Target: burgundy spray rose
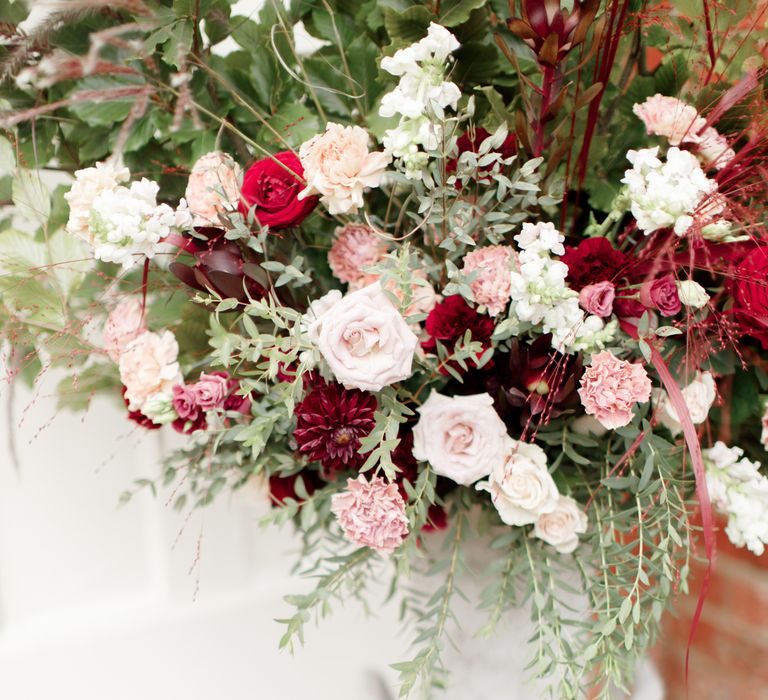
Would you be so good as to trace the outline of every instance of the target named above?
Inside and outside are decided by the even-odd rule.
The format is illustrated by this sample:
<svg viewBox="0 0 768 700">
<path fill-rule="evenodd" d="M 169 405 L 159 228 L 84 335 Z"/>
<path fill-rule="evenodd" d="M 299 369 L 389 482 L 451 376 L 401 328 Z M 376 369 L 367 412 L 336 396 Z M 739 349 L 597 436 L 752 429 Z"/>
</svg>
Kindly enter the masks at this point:
<svg viewBox="0 0 768 700">
<path fill-rule="evenodd" d="M 288 151 L 255 162 L 247 171 L 244 177 L 241 193 L 240 211 L 245 217 L 249 209 L 256 204 L 255 215 L 260 224 L 276 230 L 299 225 L 312 211 L 318 203 L 318 197 L 297 198 L 304 186 L 299 178 L 303 178 L 304 171 L 298 156 Z"/>
<path fill-rule="evenodd" d="M 682 306 L 675 281 L 673 275 L 666 275 L 651 281 L 643 284 L 640 291 L 640 300 L 644 306 L 658 310 L 662 316 L 670 317 L 675 315 L 681 311 Z"/>
</svg>

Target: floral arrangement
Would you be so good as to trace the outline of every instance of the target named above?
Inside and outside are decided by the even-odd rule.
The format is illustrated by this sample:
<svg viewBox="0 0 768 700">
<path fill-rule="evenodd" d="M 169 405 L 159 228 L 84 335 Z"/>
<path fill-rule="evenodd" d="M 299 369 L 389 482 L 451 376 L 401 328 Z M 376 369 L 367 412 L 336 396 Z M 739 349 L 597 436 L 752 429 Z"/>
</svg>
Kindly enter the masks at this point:
<svg viewBox="0 0 768 700">
<path fill-rule="evenodd" d="M 768 285 L 766 210 L 765 10 L 748 3 L 675 3 L 675 9 L 627 0 L 386 2 L 273 3 L 251 19 L 235 16 L 227 0 L 52 2 L 41 19 L 13 0 L 0 1 L 11 20 L 3 29 L 0 171 L 14 206 L 0 223 L 1 323 L 12 343 L 11 374 L 30 378 L 61 365 L 69 370 L 60 387 L 61 406 L 83 410 L 96 391 L 123 397 L 127 417 L 146 430 L 176 430 L 187 437 L 157 478 L 139 480 L 136 488 L 174 485 L 177 509 L 203 508 L 225 489 L 260 481 L 274 504 L 268 522 L 295 523 L 316 589 L 287 599 L 297 610 L 285 619 L 285 647 L 302 639 L 304 625 L 339 597 L 362 596 L 369 581 L 390 572 L 416 639 L 411 659 L 397 664 L 404 693 L 440 682 L 441 658 L 465 572 L 464 547 L 484 538 L 492 555 L 478 607 L 487 612 L 486 636 L 510 607 L 528 601 L 538 628 L 530 646 L 532 675 L 551 679 L 554 697 L 605 697 L 630 683 L 633 666 L 654 639 L 663 612 L 686 587 L 691 557 L 713 558 L 714 530 L 722 522 L 731 541 L 762 556 L 768 537 L 768 481 L 758 462 L 768 447 Z M 71 172 L 71 179 L 49 193 L 39 169 Z M 574 573 L 588 613 L 574 616 L 568 601 Z M 414 591 L 408 577 L 428 569 L 430 589 Z M 16 229 L 21 216 L 34 231 Z"/>
</svg>

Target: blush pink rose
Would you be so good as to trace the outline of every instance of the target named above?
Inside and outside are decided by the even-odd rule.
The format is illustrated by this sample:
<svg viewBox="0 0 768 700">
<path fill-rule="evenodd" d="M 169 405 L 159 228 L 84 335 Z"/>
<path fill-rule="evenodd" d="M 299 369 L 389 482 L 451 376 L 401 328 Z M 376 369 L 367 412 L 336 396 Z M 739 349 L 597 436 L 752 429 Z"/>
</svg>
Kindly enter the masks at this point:
<svg viewBox="0 0 768 700">
<path fill-rule="evenodd" d="M 358 283 L 365 278 L 367 273 L 363 271 L 364 267 L 375 264 L 380 261 L 387 251 L 387 242 L 367 226 L 360 224 L 349 224 L 336 229 L 336 237 L 328 254 L 328 261 L 332 272 L 340 280 L 354 286 L 365 286 Z"/>
<path fill-rule="evenodd" d="M 378 187 L 391 160 L 391 156 L 384 152 L 369 152 L 368 146 L 369 136 L 365 130 L 357 126 L 344 126 L 329 121 L 324 132 L 301 145 L 299 155 L 307 186 L 300 194 L 299 199 L 320 193 L 321 200 L 328 208 L 329 214 L 341 214 L 355 211 L 363 206 L 363 192 L 366 188 Z"/>
<path fill-rule="evenodd" d="M 406 321 L 382 290 L 380 284 L 376 283 L 362 289 L 349 293 L 340 300 L 312 313 L 314 317 L 309 326 L 308 332 L 326 361 L 335 378 L 347 388 L 355 388 L 371 391 L 380 391 L 383 387 L 410 377 L 412 370 L 412 363 L 418 340 Z"/>
<path fill-rule="evenodd" d="M 104 348 L 109 356 L 114 362 L 118 362 L 120 355 L 129 343 L 146 330 L 141 300 L 135 297 L 128 297 L 121 300 L 108 316 L 103 331 L 103 342 Z"/>
<path fill-rule="evenodd" d="M 240 185 L 239 180 L 241 173 L 240 167 L 229 155 L 219 151 L 213 151 L 199 158 L 193 166 L 187 185 L 185 195 L 189 211 L 191 212 L 193 225 L 202 227 L 221 226 L 219 218 L 228 211 L 234 211 L 238 209 Z"/>
<path fill-rule="evenodd" d="M 668 317 L 673 316 L 680 312 L 682 308 L 682 303 L 680 299 L 677 285 L 672 275 L 666 275 L 652 281 L 644 283 L 640 290 L 640 300 L 642 304 L 648 308 L 657 309 L 662 316 Z"/>
<path fill-rule="evenodd" d="M 476 249 L 466 254 L 463 261 L 463 273 L 468 274 L 474 272 L 478 273 L 476 277 L 470 284 L 471 289 L 476 303 L 486 307 L 490 316 L 496 316 L 502 311 L 510 300 L 511 292 L 511 274 L 515 253 L 510 246 L 494 245 Z"/>
<path fill-rule="evenodd" d="M 603 281 L 597 283 L 588 285 L 582 288 L 579 294 L 579 303 L 582 308 L 589 313 L 602 318 L 607 318 L 612 314 L 615 295 L 615 287 L 610 281 Z"/>
<path fill-rule="evenodd" d="M 648 134 L 666 137 L 672 146 L 677 146 L 681 143 L 698 143 L 701 139 L 698 133 L 706 126 L 706 120 L 698 114 L 696 108 L 674 97 L 657 94 L 647 98 L 645 102 L 633 105 L 633 112 L 644 122 Z"/>
<path fill-rule="evenodd" d="M 213 373 L 209 374 L 201 373 L 199 380 L 191 386 L 191 391 L 197 406 L 201 409 L 206 411 L 218 408 L 223 405 L 229 390 L 229 383 L 227 378 L 221 374 Z"/>
<path fill-rule="evenodd" d="M 630 423 L 634 404 L 648 402 L 651 394 L 651 381 L 642 365 L 621 360 L 608 351 L 604 351 L 592 356 L 592 363 L 585 371 L 580 381 L 579 396 L 587 414 L 592 415 L 606 428 L 611 429 L 622 427 Z"/>
<path fill-rule="evenodd" d="M 125 396 L 131 411 L 141 411 L 144 404 L 148 399 L 159 394 L 171 396 L 174 385 L 183 383 L 178 360 L 178 344 L 172 332 L 166 331 L 159 333 L 145 331 L 128 344 L 120 356 L 118 365 L 121 380 L 126 389 Z"/>
<path fill-rule="evenodd" d="M 409 531 L 404 499 L 400 493 L 396 483 L 389 483 L 380 477 L 373 477 L 369 483 L 362 474 L 355 479 L 348 479 L 346 490 L 334 495 L 331 504 L 331 510 L 336 516 L 347 538 L 356 544 L 370 547 L 382 553 L 390 554 L 403 542 Z"/>
<path fill-rule="evenodd" d="M 560 495 L 555 506 L 554 510 L 541 514 L 535 522 L 533 533 L 536 537 L 551 545 L 561 554 L 571 553 L 577 548 L 579 541 L 578 535 L 586 532 L 588 523 L 587 516 L 577 502 L 569 496 Z"/>
</svg>

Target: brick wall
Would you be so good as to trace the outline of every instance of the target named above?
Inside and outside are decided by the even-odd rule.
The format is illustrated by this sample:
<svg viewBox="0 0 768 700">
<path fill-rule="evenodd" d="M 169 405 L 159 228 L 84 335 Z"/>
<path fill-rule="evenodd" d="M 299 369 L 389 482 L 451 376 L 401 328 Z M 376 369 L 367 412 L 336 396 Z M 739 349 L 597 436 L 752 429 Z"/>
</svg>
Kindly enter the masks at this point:
<svg viewBox="0 0 768 700">
<path fill-rule="evenodd" d="M 654 657 L 667 685 L 667 700 L 684 700 L 688 697 L 698 700 L 768 700 L 768 552 L 760 558 L 745 549 L 738 549 L 731 545 L 723 531 L 719 530 L 717 536 L 717 554 L 709 590 L 691 652 L 688 691 L 686 696 L 684 673 L 684 661 L 689 631 L 705 566 L 696 562 L 694 566 L 689 595 L 677 600 L 676 615 L 668 614 L 664 622 L 662 637 L 654 652 Z"/>
</svg>

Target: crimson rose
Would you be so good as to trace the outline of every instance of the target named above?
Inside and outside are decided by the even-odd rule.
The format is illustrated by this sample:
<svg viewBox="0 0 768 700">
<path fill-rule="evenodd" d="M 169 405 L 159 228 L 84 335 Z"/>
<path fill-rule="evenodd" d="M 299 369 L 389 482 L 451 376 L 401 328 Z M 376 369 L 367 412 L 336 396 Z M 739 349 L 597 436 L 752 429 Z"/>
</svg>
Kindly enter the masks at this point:
<svg viewBox="0 0 768 700">
<path fill-rule="evenodd" d="M 299 158 L 293 153 L 287 151 L 278 153 L 270 158 L 265 158 L 255 162 L 247 171 L 244 177 L 241 193 L 240 211 L 245 217 L 252 205 L 256 205 L 255 216 L 260 224 L 277 230 L 299 225 L 312 211 L 318 203 L 318 197 L 297 198 L 304 186 L 296 176 L 303 177 L 304 171 Z"/>
<path fill-rule="evenodd" d="M 744 257 L 735 268 L 730 287 L 735 302 L 734 311 L 742 332 L 759 340 L 763 347 L 768 349 L 768 251 L 762 247 L 756 247 Z"/>
</svg>

